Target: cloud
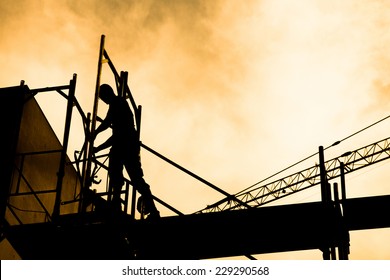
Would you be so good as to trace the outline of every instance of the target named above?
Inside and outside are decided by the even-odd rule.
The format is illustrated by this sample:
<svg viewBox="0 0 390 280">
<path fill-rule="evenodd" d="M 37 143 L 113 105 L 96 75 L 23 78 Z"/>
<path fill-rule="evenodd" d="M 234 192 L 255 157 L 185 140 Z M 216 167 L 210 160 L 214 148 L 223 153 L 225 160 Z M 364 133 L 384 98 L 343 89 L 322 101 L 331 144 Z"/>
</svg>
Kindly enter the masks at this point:
<svg viewBox="0 0 390 280">
<path fill-rule="evenodd" d="M 92 98 L 95 85 L 98 49 L 101 34 L 106 35 L 106 48 L 118 71 L 129 71 L 129 84 L 138 104 L 143 106 L 141 137 L 145 143 L 224 189 L 237 191 L 315 152 L 318 146 L 330 144 L 376 120 L 388 111 L 390 82 L 389 57 L 390 36 L 388 32 L 390 7 L 386 1 L 275 1 L 271 0 L 251 1 L 152 1 L 99 1 L 95 0 L 29 1 L 0 1 L 1 26 L 0 61 L 3 66 L 0 81 L 2 86 L 16 85 L 23 78 L 31 88 L 66 84 L 74 72 L 79 75 L 75 93 L 86 112 L 92 111 Z M 144 154 L 146 174 L 154 189 L 164 195 L 173 183 L 177 193 L 183 196 L 191 193 L 191 182 L 168 176 L 163 181 L 162 169 Z M 42 98 L 43 109 L 60 129 L 64 119 L 56 117 L 58 107 Z M 196 188 L 198 205 L 215 197 Z M 112 82 L 112 77 L 105 64 L 102 82 Z M 370 139 L 378 140 L 378 133 L 370 133 Z M 367 144 L 366 138 L 359 143 Z"/>
</svg>

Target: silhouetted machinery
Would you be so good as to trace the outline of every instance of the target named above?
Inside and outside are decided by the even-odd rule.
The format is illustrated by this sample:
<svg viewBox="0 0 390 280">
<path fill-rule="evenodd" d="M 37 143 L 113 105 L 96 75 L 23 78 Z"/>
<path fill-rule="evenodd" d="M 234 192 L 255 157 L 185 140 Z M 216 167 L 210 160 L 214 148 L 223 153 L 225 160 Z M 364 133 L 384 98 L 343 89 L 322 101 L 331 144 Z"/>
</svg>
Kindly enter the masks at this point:
<svg viewBox="0 0 390 280">
<path fill-rule="evenodd" d="M 119 95 L 128 100 L 134 109 L 137 131 L 140 127 L 141 106 L 137 106 L 127 83 L 127 72 L 117 72 L 105 48 L 103 34 L 101 41 L 93 113 L 84 114 L 75 96 L 76 74 L 70 81 L 68 85 L 30 90 L 23 82 L 17 86 L 0 89 L 1 116 L 5 125 L 1 145 L 4 155 L 0 158 L 1 182 L 0 206 L 1 216 L 1 240 L 8 240 L 15 252 L 3 252 L 4 259 L 16 253 L 21 259 L 204 259 L 246 255 L 249 259 L 255 254 L 314 249 L 322 250 L 324 259 L 348 259 L 349 249 L 349 231 L 354 230 L 390 227 L 390 196 L 381 196 L 347 199 L 344 175 L 390 158 L 390 137 L 326 161 L 324 159 L 324 147 L 318 148 L 319 164 L 270 183 L 264 184 L 259 183 L 234 195 L 228 193 L 174 162 L 142 143 L 143 148 L 222 194 L 225 198 L 192 214 L 184 214 L 159 198 L 153 197 L 160 207 L 166 207 L 176 214 L 151 221 L 142 217 L 136 218 L 136 193 L 128 179 L 122 190 L 122 212 L 113 214 L 109 207 L 112 191 L 109 187 L 99 192 L 90 189 L 95 179 L 96 169 L 108 169 L 105 158 L 93 155 L 93 133 L 98 119 L 98 93 L 102 65 L 107 62 L 114 75 Z M 56 136 L 34 97 L 40 92 L 57 92 L 67 100 L 66 116 L 62 143 Z M 76 153 L 73 162 L 67 157 L 70 125 L 74 108 L 82 118 L 85 139 L 82 149 Z M 287 205 L 263 206 L 271 202 L 315 186 L 321 186 L 321 201 Z M 331 186 L 328 182 L 340 177 L 340 189 L 338 183 Z"/>
</svg>

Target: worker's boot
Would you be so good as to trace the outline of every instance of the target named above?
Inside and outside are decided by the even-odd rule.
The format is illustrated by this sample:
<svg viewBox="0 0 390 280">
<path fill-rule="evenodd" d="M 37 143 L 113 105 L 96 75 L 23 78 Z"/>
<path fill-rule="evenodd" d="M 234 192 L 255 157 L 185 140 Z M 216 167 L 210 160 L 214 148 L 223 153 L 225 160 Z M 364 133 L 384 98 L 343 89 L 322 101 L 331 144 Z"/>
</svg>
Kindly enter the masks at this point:
<svg viewBox="0 0 390 280">
<path fill-rule="evenodd" d="M 148 195 L 142 195 L 144 196 L 140 196 L 137 202 L 137 210 L 143 215 L 148 215 L 147 218 L 148 219 L 156 219 L 160 218 L 160 216 L 159 212 L 156 207 L 152 198 Z"/>
<path fill-rule="evenodd" d="M 147 218 L 145 219 L 150 220 L 156 220 L 160 219 L 160 215 L 159 211 L 156 210 L 152 212 L 147 216 Z"/>
</svg>

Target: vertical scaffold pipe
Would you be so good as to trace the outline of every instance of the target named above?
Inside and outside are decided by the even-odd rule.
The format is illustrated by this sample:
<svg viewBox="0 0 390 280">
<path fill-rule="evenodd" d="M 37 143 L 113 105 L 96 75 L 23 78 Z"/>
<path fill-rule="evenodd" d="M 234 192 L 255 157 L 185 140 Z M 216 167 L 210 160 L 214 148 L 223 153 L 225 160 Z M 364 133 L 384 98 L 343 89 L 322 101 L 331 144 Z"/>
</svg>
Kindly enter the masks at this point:
<svg viewBox="0 0 390 280">
<path fill-rule="evenodd" d="M 55 219 L 60 215 L 61 196 L 63 179 L 65 172 L 65 164 L 69 139 L 71 121 L 74 101 L 76 81 L 76 75 L 74 73 L 73 78 L 70 82 L 69 89 L 67 107 L 65 124 L 63 140 L 63 145 L 60 158 L 60 162 L 59 169 L 57 175 L 58 176 L 56 188 L 56 195 L 52 218 Z"/>
<path fill-rule="evenodd" d="M 323 146 L 320 146 L 319 149 L 319 165 L 320 169 L 321 189 L 321 198 L 322 202 L 327 203 L 330 201 L 329 192 L 329 188 L 326 175 L 325 163 L 324 156 L 324 150 Z"/>
<path fill-rule="evenodd" d="M 349 250 L 350 239 L 349 232 L 346 226 L 345 227 L 345 222 L 344 220 L 347 214 L 345 210 L 344 203 L 345 203 L 347 198 L 346 195 L 345 171 L 345 166 L 344 162 L 340 162 L 340 171 L 341 191 L 341 199 L 342 213 L 344 236 L 343 241 L 340 247 L 341 255 L 340 254 L 340 259 L 344 260 L 348 260 L 349 259 L 348 255 L 349 255 L 350 248 Z"/>
<path fill-rule="evenodd" d="M 346 198 L 346 194 L 345 177 L 345 164 L 342 162 L 340 162 L 340 172 L 341 188 L 341 192 L 342 202 L 345 202 Z"/>
<path fill-rule="evenodd" d="M 329 188 L 326 176 L 326 172 L 324 156 L 324 150 L 323 146 L 319 146 L 319 165 L 320 169 L 321 189 L 321 200 L 325 207 L 326 209 L 327 203 L 328 203 L 330 199 L 328 196 L 328 188 Z M 331 258 L 331 252 L 329 246 L 325 245 L 323 246 L 325 247 L 321 248 L 321 249 L 323 253 L 323 259 L 326 260 L 330 260 Z M 324 231 L 326 227 L 327 226 L 326 221 L 324 221 Z M 325 244 L 326 243 L 328 241 L 324 240 Z"/>
<path fill-rule="evenodd" d="M 121 71 L 120 79 L 119 84 L 118 95 L 122 98 L 126 98 L 126 90 L 128 78 L 128 72 L 124 71 Z"/>
<path fill-rule="evenodd" d="M 97 77 L 95 89 L 94 101 L 90 129 L 90 135 L 86 135 L 89 139 L 86 141 L 87 145 L 86 150 L 87 151 L 86 158 L 86 170 L 84 178 L 83 186 L 82 187 L 86 189 L 90 187 L 92 182 L 91 177 L 91 171 L 92 161 L 94 142 L 94 137 L 96 126 L 96 121 L 98 108 L 99 98 L 99 93 L 101 73 L 103 60 L 104 49 L 105 35 L 102 35 L 101 37 L 99 53 L 98 62 L 97 73 Z M 82 202 L 83 204 L 83 199 Z"/>
</svg>

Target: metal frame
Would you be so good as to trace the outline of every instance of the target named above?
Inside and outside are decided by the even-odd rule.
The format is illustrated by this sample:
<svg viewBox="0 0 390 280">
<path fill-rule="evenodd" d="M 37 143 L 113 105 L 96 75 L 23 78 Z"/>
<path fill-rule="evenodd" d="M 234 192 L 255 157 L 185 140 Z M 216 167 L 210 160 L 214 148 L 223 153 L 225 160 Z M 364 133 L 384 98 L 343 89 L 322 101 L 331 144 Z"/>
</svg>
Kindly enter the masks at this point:
<svg viewBox="0 0 390 280">
<path fill-rule="evenodd" d="M 219 201 L 199 211 L 199 213 L 224 211 L 231 210 L 244 209 L 241 204 L 236 203 L 236 199 L 244 202 L 254 207 L 258 207 L 315 186 L 321 184 L 321 179 L 320 164 L 314 166 L 287 176 L 273 182 L 252 188 L 244 192 L 240 192 L 234 195 L 235 200 L 227 198 Z M 324 166 L 327 180 L 335 179 L 341 175 L 340 165 L 343 161 L 344 173 L 347 174 L 360 169 L 390 158 L 390 137 L 366 146 L 353 151 L 347 152 L 340 156 L 324 162 Z"/>
<path fill-rule="evenodd" d="M 135 121 L 139 141 L 140 137 L 142 107 L 137 105 L 128 86 L 128 73 L 122 71 L 119 76 L 104 46 L 106 36 L 102 35 L 100 44 L 97 76 L 94 100 L 93 112 L 85 115 L 75 97 L 76 75 L 74 75 L 69 85 L 56 87 L 30 90 L 32 99 L 38 92 L 56 91 L 68 100 L 67 106 L 62 150 L 38 151 L 17 155 L 22 157 L 20 166 L 15 168 L 19 173 L 18 186 L 23 179 L 31 192 L 19 192 L 19 187 L 11 196 L 33 195 L 40 204 L 49 221 L 55 221 L 61 214 L 61 205 L 80 201 L 79 213 L 84 213 L 88 206 L 84 201 L 84 192 L 94 183 L 94 176 L 97 168 L 107 169 L 105 162 L 100 160 L 108 155 L 95 157 L 93 153 L 94 141 L 94 135 L 98 118 L 98 99 L 102 67 L 104 63 L 108 64 L 115 78 L 118 93 L 121 97 L 129 99 L 134 111 Z M 196 213 L 213 212 L 245 208 L 255 208 L 270 202 L 319 184 L 322 186 L 322 202 L 331 207 L 336 207 L 341 211 L 340 204 L 346 200 L 344 175 L 364 167 L 390 158 L 390 138 L 388 138 L 325 162 L 323 156 L 323 151 L 320 146 L 320 164 L 265 185 L 234 195 L 228 193 L 157 152 L 144 144 L 140 143 L 143 148 L 206 185 L 226 196 L 223 200 Z M 80 194 L 76 195 L 74 200 L 65 202 L 61 201 L 62 185 L 68 145 L 73 106 L 77 108 L 82 118 L 85 136 L 85 141 L 81 150 L 75 152 L 75 161 L 70 164 L 75 164 L 81 184 Z M 26 156 L 52 152 L 61 154 L 57 175 L 57 183 L 55 189 L 46 191 L 35 191 L 23 175 L 23 163 Z M 37 195 L 41 193 L 53 193 L 56 192 L 54 209 L 51 215 Z M 328 180 L 341 176 L 342 195 L 341 203 L 338 196 L 338 187 L 334 184 L 334 202 L 331 198 L 331 192 Z M 125 179 L 125 188 L 122 192 L 125 196 L 123 203 L 125 212 L 127 212 L 130 198 L 130 190 L 131 182 Z M 324 258 L 336 259 L 335 248 L 323 248 Z M 135 217 L 136 192 L 133 187 L 131 197 L 131 217 Z M 341 260 L 347 258 L 348 245 L 344 242 L 339 247 Z M 181 212 L 154 196 L 155 200 L 172 211 L 179 215 L 184 215 Z M 95 194 L 99 197 L 106 196 L 109 200 L 113 192 L 108 188 L 107 191 Z M 21 224 L 22 222 L 17 216 L 11 205 L 7 206 Z M 63 90 L 70 90 L 67 96 Z M 341 162 L 341 158 L 345 159 L 345 163 Z M 95 164 L 94 171 L 91 165 Z M 253 259 L 249 254 L 247 257 Z"/>
<path fill-rule="evenodd" d="M 94 107 L 90 127 L 90 135 L 94 135 L 94 130 L 95 132 L 97 118 L 99 89 L 101 77 L 102 67 L 104 63 L 107 63 L 114 77 L 118 94 L 123 97 L 130 100 L 134 113 L 137 135 L 138 133 L 138 140 L 140 140 L 142 106 L 137 105 L 128 84 L 128 72 L 122 70 L 119 74 L 114 65 L 114 64 L 105 48 L 105 35 L 102 35 L 101 37 L 98 61 L 96 85 L 95 92 Z M 149 152 L 163 160 L 183 172 L 189 175 L 209 187 L 226 196 L 226 199 L 234 201 L 236 204 L 249 209 L 251 206 L 242 200 L 239 199 L 201 177 L 169 159 L 146 145 L 140 141 L 140 146 Z M 93 175 L 91 171 L 91 166 L 93 162 L 97 163 L 93 156 L 92 151 L 94 138 L 86 140 L 88 155 L 84 160 L 86 161 L 86 168 L 83 187 L 84 186 L 88 188 L 93 180 Z M 154 196 L 153 195 L 154 200 L 158 202 L 172 211 L 177 214 L 182 215 L 182 213 L 178 210 Z M 136 193 L 133 190 L 132 197 L 132 209 L 134 209 L 135 197 Z M 109 190 L 107 194 L 111 195 L 111 190 Z M 124 203 L 125 205 L 129 202 L 125 200 Z"/>
<path fill-rule="evenodd" d="M 15 192 L 9 194 L 9 197 L 18 196 L 33 196 L 41 207 L 42 209 L 42 213 L 46 213 L 46 221 L 52 221 L 57 218 L 60 214 L 62 186 L 62 182 L 64 175 L 69 137 L 73 106 L 76 106 L 84 122 L 85 121 L 85 117 L 78 102 L 75 97 L 75 91 L 77 74 L 74 74 L 68 85 L 59 86 L 34 89 L 29 90 L 30 95 L 24 99 L 24 104 L 30 99 L 35 97 L 38 93 L 56 91 L 62 96 L 67 99 L 67 105 L 65 125 L 63 138 L 62 149 L 56 150 L 32 151 L 14 155 L 17 157 L 21 157 L 20 166 L 14 166 L 14 170 L 19 173 Z M 56 176 L 57 176 L 57 181 L 55 189 L 44 191 L 35 191 L 33 187 L 28 181 L 23 174 L 23 169 L 24 159 L 29 156 L 35 156 L 50 153 L 60 153 L 60 157 L 58 169 Z M 53 210 L 53 213 L 50 214 L 43 202 L 39 199 L 38 195 L 43 193 L 55 193 L 55 202 Z M 18 222 L 22 224 L 22 220 L 17 215 L 13 208 L 16 208 L 8 202 L 7 206 Z M 21 181 L 24 181 L 30 192 L 19 192 L 19 188 Z M 64 93 L 63 90 L 68 90 L 68 94 Z M 31 211 L 24 209 L 18 209 L 24 211 Z M 22 81 L 21 85 L 24 85 L 24 81 Z"/>
<path fill-rule="evenodd" d="M 95 91 L 92 114 L 88 114 L 87 120 L 86 139 L 83 147 L 79 153 L 76 162 L 83 162 L 81 174 L 82 184 L 83 188 L 89 188 L 92 184 L 94 180 L 94 173 L 92 169 L 92 164 L 103 166 L 93 154 L 94 139 L 94 135 L 98 118 L 99 89 L 103 64 L 107 63 L 114 77 L 119 96 L 128 99 L 133 109 L 137 134 L 141 147 L 182 171 L 211 188 L 226 196 L 229 199 L 233 199 L 236 203 L 249 208 L 249 205 L 204 179 L 157 152 L 140 141 L 141 121 L 142 106 L 137 105 L 128 84 L 128 72 L 124 71 L 118 72 L 115 67 L 105 47 L 105 35 L 101 36 L 98 59 L 97 74 Z M 179 215 L 183 215 L 180 211 L 153 195 L 153 199 L 172 211 Z M 131 214 L 134 218 L 135 209 L 136 193 L 133 188 L 131 200 L 132 207 Z M 85 212 L 86 205 L 83 204 L 83 191 L 80 196 L 81 203 L 80 212 Z M 128 189 L 121 193 L 127 193 L 123 204 L 127 207 L 130 197 L 127 195 Z M 109 188 L 106 193 L 98 193 L 99 196 L 107 195 L 109 201 L 112 193 Z M 125 182 L 131 185 L 131 182 Z M 78 171 L 81 168 L 77 167 Z"/>
<path fill-rule="evenodd" d="M 79 157 L 76 159 L 76 163 L 83 162 L 82 171 L 80 176 L 82 180 L 82 189 L 89 189 L 94 181 L 95 171 L 96 173 L 97 168 L 92 169 L 92 165 L 94 164 L 100 168 L 107 170 L 107 166 L 98 159 L 102 157 L 107 157 L 107 155 L 95 157 L 93 153 L 94 141 L 94 136 L 98 117 L 99 90 L 103 65 L 106 62 L 109 66 L 111 71 L 114 76 L 118 94 L 122 97 L 130 100 L 131 105 L 133 109 L 138 140 L 140 140 L 141 118 L 142 106 L 137 106 L 133 96 L 128 85 L 128 73 L 125 71 L 121 71 L 119 75 L 118 71 L 117 71 L 105 48 L 105 35 L 102 35 L 101 38 L 98 58 L 97 75 L 94 99 L 93 113 L 88 115 L 86 139 L 82 149 L 79 153 Z M 130 191 L 131 181 L 125 179 L 125 189 L 120 193 L 125 195 L 122 203 L 124 206 L 124 211 L 127 212 L 129 203 L 130 200 L 131 206 L 130 215 L 135 219 L 136 193 L 134 187 L 130 198 Z M 180 211 L 153 195 L 153 199 L 170 210 L 179 215 L 184 215 Z M 112 194 L 112 190 L 106 185 L 106 192 L 96 193 L 99 196 L 107 196 L 107 200 L 110 201 Z M 83 200 L 83 190 L 80 195 L 80 212 L 86 212 L 86 205 Z M 76 170 L 81 170 L 78 166 Z"/>
</svg>

